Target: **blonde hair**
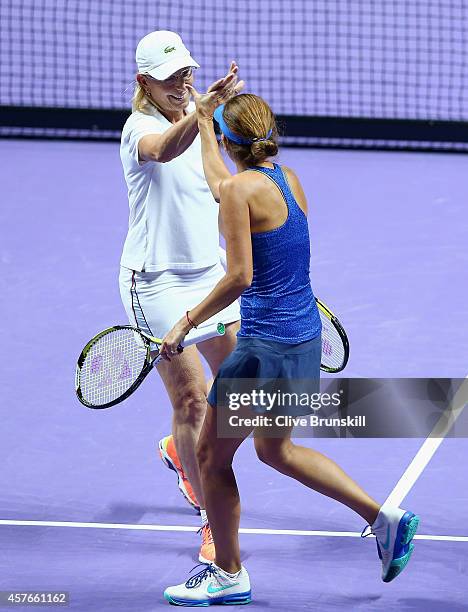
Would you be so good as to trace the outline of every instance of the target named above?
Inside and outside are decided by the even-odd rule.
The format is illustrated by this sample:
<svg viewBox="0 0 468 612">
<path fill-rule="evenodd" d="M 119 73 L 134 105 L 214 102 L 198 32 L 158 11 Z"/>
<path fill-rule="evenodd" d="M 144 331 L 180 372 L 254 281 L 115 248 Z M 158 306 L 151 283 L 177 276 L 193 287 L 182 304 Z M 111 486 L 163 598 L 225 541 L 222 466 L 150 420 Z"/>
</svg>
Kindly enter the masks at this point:
<svg viewBox="0 0 468 612">
<path fill-rule="evenodd" d="M 252 144 L 241 145 L 227 139 L 228 150 L 234 158 L 250 166 L 263 162 L 269 157 L 275 156 L 278 152 L 278 132 L 274 115 L 270 107 L 261 97 L 251 94 L 241 94 L 229 100 L 225 105 L 223 112 L 224 119 L 228 127 L 235 133 L 247 139 L 253 140 Z M 271 135 L 267 136 L 271 129 Z"/>
<path fill-rule="evenodd" d="M 156 108 L 160 112 L 162 112 L 158 105 L 151 99 L 148 96 L 145 92 L 142 86 L 136 80 L 132 101 L 132 112 L 138 111 L 147 114 L 151 114 L 151 109 Z"/>
</svg>

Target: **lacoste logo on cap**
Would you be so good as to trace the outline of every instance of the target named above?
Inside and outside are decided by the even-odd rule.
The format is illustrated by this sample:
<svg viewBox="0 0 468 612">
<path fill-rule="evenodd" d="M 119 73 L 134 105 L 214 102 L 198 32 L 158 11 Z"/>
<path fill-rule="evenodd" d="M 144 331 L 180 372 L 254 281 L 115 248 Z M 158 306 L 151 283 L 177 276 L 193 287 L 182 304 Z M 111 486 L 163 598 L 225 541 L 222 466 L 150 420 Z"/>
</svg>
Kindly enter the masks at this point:
<svg viewBox="0 0 468 612">
<path fill-rule="evenodd" d="M 168 46 L 164 49 L 164 53 L 169 53 L 176 50 L 176 48 L 172 46 L 173 47 L 169 46 Z"/>
</svg>

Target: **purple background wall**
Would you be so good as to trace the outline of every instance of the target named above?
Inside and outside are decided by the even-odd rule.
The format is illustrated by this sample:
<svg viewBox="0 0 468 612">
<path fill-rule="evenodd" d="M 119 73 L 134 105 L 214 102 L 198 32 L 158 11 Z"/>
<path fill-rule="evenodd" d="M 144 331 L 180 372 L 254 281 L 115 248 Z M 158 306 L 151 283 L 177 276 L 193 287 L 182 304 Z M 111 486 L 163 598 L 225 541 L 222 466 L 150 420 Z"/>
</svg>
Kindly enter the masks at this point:
<svg viewBox="0 0 468 612">
<path fill-rule="evenodd" d="M 293 0 L 253 2 L 220 0 L 143 2 L 134 0 L 7 0 L 0 4 L 0 51 L 1 73 L 0 104 L 51 106 L 123 108 L 128 106 L 132 90 L 125 92 L 135 75 L 134 50 L 139 39 L 153 29 L 172 29 L 179 32 L 202 67 L 198 82 L 204 86 L 221 75 L 232 59 L 237 59 L 250 90 L 267 98 L 276 113 L 289 114 L 450 119 L 468 119 L 468 4 L 462 0 L 428 0 L 377 2 L 370 0 Z"/>
</svg>

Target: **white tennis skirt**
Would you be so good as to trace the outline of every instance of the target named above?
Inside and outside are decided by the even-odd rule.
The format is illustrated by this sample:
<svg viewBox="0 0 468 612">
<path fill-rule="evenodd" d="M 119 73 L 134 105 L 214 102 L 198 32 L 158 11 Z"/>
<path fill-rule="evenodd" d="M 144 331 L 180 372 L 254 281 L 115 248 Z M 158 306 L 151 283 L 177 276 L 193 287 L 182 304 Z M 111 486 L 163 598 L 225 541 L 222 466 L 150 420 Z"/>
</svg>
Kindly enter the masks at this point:
<svg viewBox="0 0 468 612">
<path fill-rule="evenodd" d="M 119 283 L 121 296 L 130 324 L 135 325 L 147 333 L 158 338 L 162 338 L 186 312 L 196 306 L 206 297 L 225 274 L 225 270 L 220 262 L 211 267 L 192 271 L 182 271 L 170 270 L 159 272 L 138 272 L 124 267 L 120 269 Z M 226 308 L 191 331 L 189 335 L 192 343 L 198 335 L 202 336 L 211 328 L 215 329 L 219 322 L 226 324 L 240 320 L 240 311 L 239 304 L 236 300 Z"/>
</svg>

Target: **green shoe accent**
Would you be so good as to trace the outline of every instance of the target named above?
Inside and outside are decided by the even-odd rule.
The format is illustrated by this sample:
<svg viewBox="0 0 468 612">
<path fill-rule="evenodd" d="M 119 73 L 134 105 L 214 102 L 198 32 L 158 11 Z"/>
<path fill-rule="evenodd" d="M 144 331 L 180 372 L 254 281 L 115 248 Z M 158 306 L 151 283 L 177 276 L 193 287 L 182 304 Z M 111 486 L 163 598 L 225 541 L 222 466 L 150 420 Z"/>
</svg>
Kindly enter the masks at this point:
<svg viewBox="0 0 468 612">
<path fill-rule="evenodd" d="M 410 559 L 414 549 L 414 545 L 410 544 L 409 552 L 404 556 L 394 560 L 392 562 L 386 576 L 383 581 L 387 583 L 390 582 L 400 574 L 404 570 Z"/>
<path fill-rule="evenodd" d="M 248 597 L 241 600 L 224 601 L 223 600 L 222 605 L 243 605 L 251 603 L 252 600 L 251 597 Z"/>
<path fill-rule="evenodd" d="M 176 600 L 172 599 L 173 598 L 165 593 L 164 594 L 164 598 L 172 605 L 186 607 L 207 607 L 210 605 L 207 603 L 195 603 L 197 602 L 189 603 L 181 603 Z"/>
<path fill-rule="evenodd" d="M 174 599 L 168 594 L 164 593 L 164 597 L 166 601 L 173 605 L 184 607 L 208 607 L 212 604 L 225 605 L 242 605 L 249 604 L 252 600 L 251 596 L 249 595 L 242 597 L 238 597 L 235 595 L 231 596 L 231 600 L 222 598 L 217 598 L 210 602 L 194 602 L 184 601 Z"/>
<path fill-rule="evenodd" d="M 419 516 L 415 515 L 408 524 L 407 526 L 406 533 L 404 537 L 403 545 L 405 545 L 409 543 L 414 537 L 419 525 L 419 520 L 420 522 Z"/>
</svg>

